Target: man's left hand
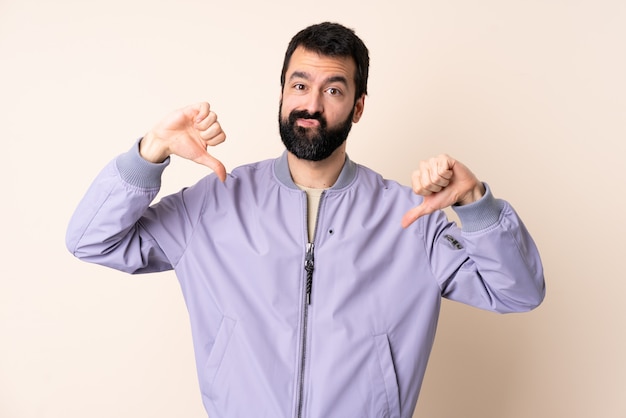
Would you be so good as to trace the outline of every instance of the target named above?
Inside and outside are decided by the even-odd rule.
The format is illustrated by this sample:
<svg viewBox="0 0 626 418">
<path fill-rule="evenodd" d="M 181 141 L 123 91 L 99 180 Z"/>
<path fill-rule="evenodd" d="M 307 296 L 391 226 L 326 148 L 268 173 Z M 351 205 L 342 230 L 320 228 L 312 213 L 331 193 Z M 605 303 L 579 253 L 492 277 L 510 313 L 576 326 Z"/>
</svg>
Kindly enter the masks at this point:
<svg viewBox="0 0 626 418">
<path fill-rule="evenodd" d="M 429 214 L 437 210 L 443 209 L 452 205 L 465 205 L 479 200 L 485 193 L 485 187 L 470 170 L 463 164 L 447 155 L 443 154 L 420 162 L 419 167 L 412 175 L 412 187 L 414 192 L 424 197 L 423 202 L 418 206 L 411 209 L 404 214 L 401 227 L 406 228 L 421 216 Z"/>
</svg>

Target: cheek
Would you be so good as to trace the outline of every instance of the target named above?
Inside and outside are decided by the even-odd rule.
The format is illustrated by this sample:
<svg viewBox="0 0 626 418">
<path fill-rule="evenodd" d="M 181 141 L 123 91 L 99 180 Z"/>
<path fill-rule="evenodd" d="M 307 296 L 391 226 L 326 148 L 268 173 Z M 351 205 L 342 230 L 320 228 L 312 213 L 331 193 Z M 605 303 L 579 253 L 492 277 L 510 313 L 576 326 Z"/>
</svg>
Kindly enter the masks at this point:
<svg viewBox="0 0 626 418">
<path fill-rule="evenodd" d="M 337 111 L 332 113 L 327 114 L 327 122 L 329 126 L 336 127 L 345 123 L 350 117 L 352 109 L 344 110 L 346 109 L 341 109 L 341 111 Z"/>
<path fill-rule="evenodd" d="M 301 110 L 306 108 L 308 104 L 307 96 L 303 94 L 299 94 L 291 92 L 284 92 L 282 96 L 282 105 L 281 110 L 284 112 L 290 112 L 294 110 Z"/>
<path fill-rule="evenodd" d="M 288 99 L 284 99 L 280 104 L 280 115 L 281 119 L 287 119 L 291 111 L 293 111 L 295 107 L 293 105 Z"/>
</svg>

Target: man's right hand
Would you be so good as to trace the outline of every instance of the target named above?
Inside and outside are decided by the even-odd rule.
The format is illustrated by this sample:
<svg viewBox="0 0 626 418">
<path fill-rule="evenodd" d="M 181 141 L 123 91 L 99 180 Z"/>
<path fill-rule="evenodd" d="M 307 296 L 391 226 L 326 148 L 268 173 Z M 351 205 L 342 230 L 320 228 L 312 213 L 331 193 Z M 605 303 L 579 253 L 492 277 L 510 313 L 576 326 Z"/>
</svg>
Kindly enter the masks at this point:
<svg viewBox="0 0 626 418">
<path fill-rule="evenodd" d="M 207 152 L 207 147 L 217 145 L 225 141 L 226 136 L 217 120 L 217 115 L 210 108 L 209 102 L 202 102 L 178 110 L 165 117 L 151 130 L 143 138 L 140 143 L 140 155 L 148 161 L 155 163 L 163 162 L 169 156 L 173 154 L 206 166 L 213 170 L 222 182 L 226 180 L 226 170 L 222 163 Z"/>
</svg>

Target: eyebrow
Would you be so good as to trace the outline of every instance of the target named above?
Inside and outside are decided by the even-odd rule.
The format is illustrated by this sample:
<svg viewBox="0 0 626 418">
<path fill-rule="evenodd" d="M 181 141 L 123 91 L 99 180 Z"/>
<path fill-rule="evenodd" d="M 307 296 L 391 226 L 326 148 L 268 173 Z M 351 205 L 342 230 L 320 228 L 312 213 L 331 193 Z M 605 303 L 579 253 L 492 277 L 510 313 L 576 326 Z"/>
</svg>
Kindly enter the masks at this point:
<svg viewBox="0 0 626 418">
<path fill-rule="evenodd" d="M 347 87 L 349 86 L 348 81 L 345 76 L 338 75 L 328 77 L 325 81 L 325 84 L 336 83 L 342 83 Z M 310 74 L 306 72 L 302 71 L 296 71 L 292 73 L 289 79 L 290 81 L 294 79 L 300 78 L 306 80 L 310 80 L 311 78 Z"/>
</svg>

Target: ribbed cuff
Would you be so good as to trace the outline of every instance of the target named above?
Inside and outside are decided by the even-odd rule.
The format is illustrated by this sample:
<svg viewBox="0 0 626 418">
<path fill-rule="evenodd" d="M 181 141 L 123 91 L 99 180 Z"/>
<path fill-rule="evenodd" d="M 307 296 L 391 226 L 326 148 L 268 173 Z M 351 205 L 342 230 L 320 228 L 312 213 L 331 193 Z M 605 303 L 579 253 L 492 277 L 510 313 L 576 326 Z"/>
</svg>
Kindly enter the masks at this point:
<svg viewBox="0 0 626 418">
<path fill-rule="evenodd" d="M 485 195 L 479 200 L 470 204 L 459 206 L 452 206 L 452 208 L 459 217 L 464 232 L 475 232 L 486 229 L 496 224 L 500 217 L 504 205 L 504 201 L 494 198 L 488 185 L 483 183 L 486 190 Z"/>
<path fill-rule="evenodd" d="M 169 156 L 163 163 L 152 163 L 144 159 L 139 152 L 139 144 L 142 138 L 135 142 L 131 149 L 125 153 L 120 155 L 116 159 L 116 164 L 122 179 L 128 183 L 139 188 L 149 189 L 160 188 L 161 184 L 161 177 L 163 172 L 170 162 Z"/>
</svg>

